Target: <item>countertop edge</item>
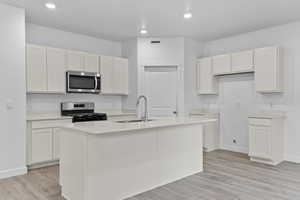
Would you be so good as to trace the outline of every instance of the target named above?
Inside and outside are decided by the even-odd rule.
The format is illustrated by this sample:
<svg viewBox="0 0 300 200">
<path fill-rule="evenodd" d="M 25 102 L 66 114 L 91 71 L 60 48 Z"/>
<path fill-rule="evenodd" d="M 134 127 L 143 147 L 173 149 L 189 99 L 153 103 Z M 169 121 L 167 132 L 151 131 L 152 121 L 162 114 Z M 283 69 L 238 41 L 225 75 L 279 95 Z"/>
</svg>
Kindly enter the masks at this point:
<svg viewBox="0 0 300 200">
<path fill-rule="evenodd" d="M 58 114 L 27 114 L 26 119 L 26 121 L 36 121 L 53 120 L 63 120 L 72 119 L 72 117 L 68 116 L 62 116 Z M 136 115 L 136 113 L 111 113 L 113 114 L 108 113 L 107 116 L 110 117 L 114 117 L 131 116 Z"/>
<path fill-rule="evenodd" d="M 134 131 L 150 129 L 159 128 L 169 127 L 184 126 L 197 124 L 201 124 L 213 122 L 219 121 L 216 119 L 206 118 L 208 119 L 194 120 L 193 120 L 189 122 L 174 122 L 170 123 L 153 125 L 143 127 L 139 127 L 121 128 L 118 129 L 118 128 L 106 131 L 101 132 L 101 131 L 99 132 L 83 130 L 83 128 L 74 127 L 70 126 L 61 126 L 60 128 L 64 129 L 73 130 L 77 132 L 81 132 L 86 134 L 95 136 L 100 135 L 104 135 L 114 133 L 126 132 L 130 131 Z"/>
</svg>

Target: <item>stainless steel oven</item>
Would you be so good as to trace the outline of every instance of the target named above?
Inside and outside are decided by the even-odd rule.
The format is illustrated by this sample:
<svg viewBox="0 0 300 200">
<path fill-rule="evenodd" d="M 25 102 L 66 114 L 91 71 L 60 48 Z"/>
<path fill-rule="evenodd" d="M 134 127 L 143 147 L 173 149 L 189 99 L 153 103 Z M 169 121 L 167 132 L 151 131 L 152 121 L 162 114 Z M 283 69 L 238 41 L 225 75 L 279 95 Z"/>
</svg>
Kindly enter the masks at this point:
<svg viewBox="0 0 300 200">
<path fill-rule="evenodd" d="M 66 78 L 67 82 L 66 84 L 67 88 L 67 93 L 100 93 L 101 87 L 101 79 L 100 74 L 96 73 L 88 72 L 68 71 L 66 73 Z"/>
</svg>

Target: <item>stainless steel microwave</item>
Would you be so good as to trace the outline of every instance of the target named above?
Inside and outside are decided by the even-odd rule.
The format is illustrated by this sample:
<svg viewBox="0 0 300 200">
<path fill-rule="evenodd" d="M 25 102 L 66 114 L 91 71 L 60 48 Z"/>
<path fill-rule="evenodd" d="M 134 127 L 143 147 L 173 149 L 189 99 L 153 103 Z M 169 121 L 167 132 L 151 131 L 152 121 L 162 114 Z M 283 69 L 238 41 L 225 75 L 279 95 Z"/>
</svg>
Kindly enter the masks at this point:
<svg viewBox="0 0 300 200">
<path fill-rule="evenodd" d="M 96 93 L 94 94 L 100 93 L 101 87 L 101 79 L 100 74 L 96 73 L 88 72 L 68 71 L 66 73 L 66 79 L 67 83 L 66 84 L 67 88 L 67 93 Z"/>
</svg>

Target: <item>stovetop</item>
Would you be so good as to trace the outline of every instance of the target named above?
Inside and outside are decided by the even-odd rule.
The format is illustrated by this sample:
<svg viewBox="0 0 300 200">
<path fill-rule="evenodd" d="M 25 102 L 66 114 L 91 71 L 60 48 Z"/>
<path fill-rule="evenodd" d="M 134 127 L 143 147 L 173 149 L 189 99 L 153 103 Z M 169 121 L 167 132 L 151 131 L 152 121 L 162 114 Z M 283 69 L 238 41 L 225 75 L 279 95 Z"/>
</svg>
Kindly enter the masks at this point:
<svg viewBox="0 0 300 200">
<path fill-rule="evenodd" d="M 79 122 L 96 121 L 100 121 L 107 120 L 107 115 L 104 113 L 81 113 L 83 114 L 79 114 L 73 115 L 72 122 L 74 123 Z"/>
<path fill-rule="evenodd" d="M 98 121 L 107 120 L 107 116 L 106 113 L 95 113 L 94 110 L 95 106 L 94 103 L 90 102 L 63 102 L 65 103 L 61 103 L 61 115 L 64 116 L 71 116 L 73 117 L 72 121 L 74 122 L 72 123 L 79 122 L 94 121 Z"/>
</svg>

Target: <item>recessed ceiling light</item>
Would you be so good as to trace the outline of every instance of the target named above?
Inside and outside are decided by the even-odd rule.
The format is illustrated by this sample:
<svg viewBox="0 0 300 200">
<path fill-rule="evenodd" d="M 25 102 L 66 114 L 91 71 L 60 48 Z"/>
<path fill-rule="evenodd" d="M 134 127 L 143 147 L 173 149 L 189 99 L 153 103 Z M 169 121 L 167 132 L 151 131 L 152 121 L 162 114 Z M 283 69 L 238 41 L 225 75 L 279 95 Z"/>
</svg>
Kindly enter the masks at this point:
<svg viewBox="0 0 300 200">
<path fill-rule="evenodd" d="M 142 34 L 147 34 L 149 32 L 145 29 L 141 29 L 140 32 Z"/>
<path fill-rule="evenodd" d="M 49 2 L 44 5 L 49 9 L 53 10 L 56 9 L 56 5 L 53 3 L 51 2 Z"/>
<path fill-rule="evenodd" d="M 192 13 L 190 12 L 188 12 L 184 14 L 184 18 L 187 19 L 188 19 L 192 18 Z"/>
</svg>

